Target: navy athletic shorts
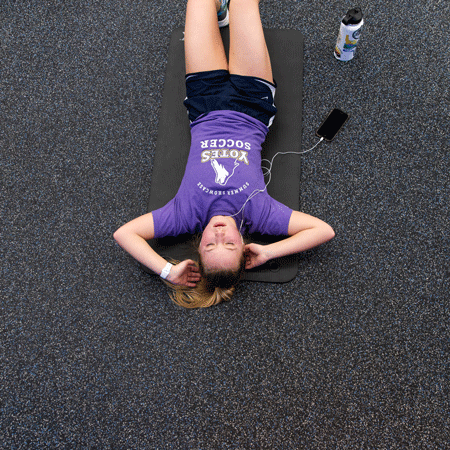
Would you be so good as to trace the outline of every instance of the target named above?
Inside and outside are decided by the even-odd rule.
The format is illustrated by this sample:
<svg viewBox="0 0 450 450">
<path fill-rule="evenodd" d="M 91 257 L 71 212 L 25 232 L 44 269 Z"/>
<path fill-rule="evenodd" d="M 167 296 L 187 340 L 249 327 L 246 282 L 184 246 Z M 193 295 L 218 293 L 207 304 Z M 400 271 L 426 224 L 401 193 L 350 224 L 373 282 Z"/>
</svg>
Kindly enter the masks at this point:
<svg viewBox="0 0 450 450">
<path fill-rule="evenodd" d="M 244 113 L 263 122 L 267 127 L 271 125 L 277 110 L 274 103 L 276 85 L 265 80 L 255 77 L 231 74 L 225 70 L 215 70 L 186 75 L 186 97 L 184 104 L 188 110 L 189 120 L 192 122 L 200 116 L 216 110 L 231 110 Z"/>
</svg>

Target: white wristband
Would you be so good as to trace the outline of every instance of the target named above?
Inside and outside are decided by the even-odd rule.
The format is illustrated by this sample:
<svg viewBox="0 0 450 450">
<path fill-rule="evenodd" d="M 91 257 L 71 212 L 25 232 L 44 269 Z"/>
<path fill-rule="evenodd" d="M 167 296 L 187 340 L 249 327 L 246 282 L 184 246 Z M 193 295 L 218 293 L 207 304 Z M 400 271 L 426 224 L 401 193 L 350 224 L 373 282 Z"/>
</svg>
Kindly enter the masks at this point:
<svg viewBox="0 0 450 450">
<path fill-rule="evenodd" d="M 167 263 L 165 267 L 163 269 L 160 275 L 161 278 L 166 279 L 169 274 L 171 269 L 173 265 L 171 263 Z"/>
</svg>

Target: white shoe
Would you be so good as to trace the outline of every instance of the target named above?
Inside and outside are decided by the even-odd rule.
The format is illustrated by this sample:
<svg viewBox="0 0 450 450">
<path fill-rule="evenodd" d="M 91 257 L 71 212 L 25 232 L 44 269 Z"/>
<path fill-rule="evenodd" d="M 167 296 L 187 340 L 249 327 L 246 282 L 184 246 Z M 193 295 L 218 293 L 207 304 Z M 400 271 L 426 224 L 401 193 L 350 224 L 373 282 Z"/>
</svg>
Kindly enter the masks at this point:
<svg viewBox="0 0 450 450">
<path fill-rule="evenodd" d="M 229 0 L 221 0 L 221 7 L 218 13 L 218 20 L 219 28 L 223 27 L 228 26 L 229 22 L 229 15 L 228 6 Z"/>
</svg>

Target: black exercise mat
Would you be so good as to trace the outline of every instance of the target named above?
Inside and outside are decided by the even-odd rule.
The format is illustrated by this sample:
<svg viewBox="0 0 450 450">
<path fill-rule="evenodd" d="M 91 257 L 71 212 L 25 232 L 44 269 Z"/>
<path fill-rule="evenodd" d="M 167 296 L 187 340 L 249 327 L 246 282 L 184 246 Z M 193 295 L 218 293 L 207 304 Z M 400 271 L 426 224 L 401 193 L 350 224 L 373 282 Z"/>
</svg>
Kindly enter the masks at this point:
<svg viewBox="0 0 450 450">
<path fill-rule="evenodd" d="M 184 79 L 185 74 L 183 28 L 178 28 L 172 34 L 169 51 L 163 98 L 162 102 L 148 210 L 152 211 L 163 206 L 176 195 L 184 173 L 190 146 L 190 130 L 187 112 L 182 102 L 186 95 Z M 293 30 L 264 30 L 268 48 L 271 56 L 274 78 L 278 85 L 275 100 L 278 112 L 263 147 L 262 157 L 270 160 L 278 151 L 301 151 L 302 95 L 303 61 L 303 37 L 300 32 Z M 293 209 L 299 210 L 300 178 L 300 157 L 295 155 L 284 155 L 276 158 L 271 181 L 267 189 L 271 196 Z M 295 278 L 298 268 L 298 260 L 296 254 L 270 261 L 266 264 L 245 273 L 244 280 L 270 282 L 285 282 Z M 192 242 L 192 235 L 174 237 L 151 240 L 150 244 L 162 257 L 182 260 L 189 258 L 196 258 Z M 253 242 L 263 243 L 272 242 L 281 238 L 253 235 L 249 237 Z M 228 51 L 229 35 L 228 27 L 221 30 L 226 50 Z"/>
</svg>

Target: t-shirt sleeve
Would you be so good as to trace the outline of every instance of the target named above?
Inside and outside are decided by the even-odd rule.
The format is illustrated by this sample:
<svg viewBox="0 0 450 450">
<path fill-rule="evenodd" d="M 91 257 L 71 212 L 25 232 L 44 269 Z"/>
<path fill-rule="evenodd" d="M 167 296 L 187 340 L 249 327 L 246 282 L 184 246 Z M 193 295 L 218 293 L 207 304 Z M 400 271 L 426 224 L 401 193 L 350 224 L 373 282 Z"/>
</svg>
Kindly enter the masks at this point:
<svg viewBox="0 0 450 450">
<path fill-rule="evenodd" d="M 152 212 L 153 219 L 154 225 L 154 237 L 159 238 L 167 236 L 176 236 L 180 234 L 177 230 L 177 221 L 175 220 L 176 216 L 175 198 L 162 207 Z"/>
<path fill-rule="evenodd" d="M 259 199 L 260 201 L 256 208 L 251 208 L 254 212 L 249 229 L 250 234 L 256 232 L 261 234 L 274 235 L 274 236 L 283 235 L 288 236 L 288 231 L 289 223 L 293 210 L 266 194 Z"/>
</svg>

